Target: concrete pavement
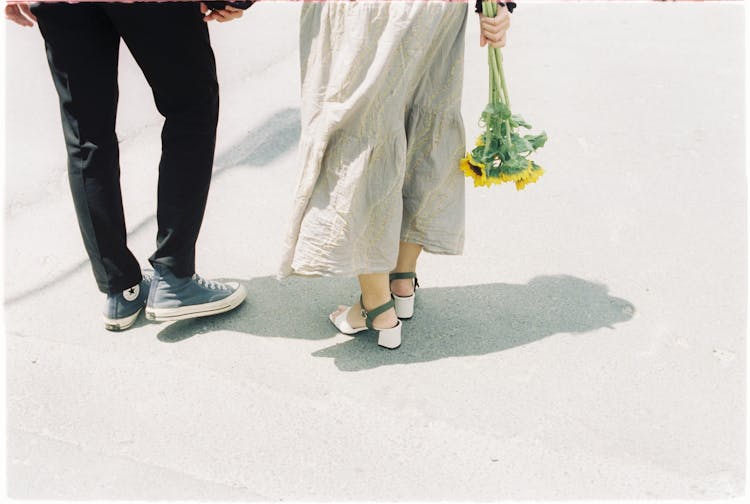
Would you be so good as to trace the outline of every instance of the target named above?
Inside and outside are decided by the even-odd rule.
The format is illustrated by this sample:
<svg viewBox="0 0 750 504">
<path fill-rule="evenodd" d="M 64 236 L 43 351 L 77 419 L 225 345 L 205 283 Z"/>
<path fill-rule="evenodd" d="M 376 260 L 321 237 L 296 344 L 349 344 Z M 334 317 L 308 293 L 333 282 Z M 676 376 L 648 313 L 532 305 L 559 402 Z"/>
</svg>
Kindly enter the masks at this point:
<svg viewBox="0 0 750 504">
<path fill-rule="evenodd" d="M 322 500 L 464 500 L 608 498 L 731 498 L 745 493 L 745 435 L 746 183 L 744 170 L 742 4 L 529 4 L 517 9 L 505 58 L 514 110 L 551 137 L 537 159 L 548 171 L 541 181 L 518 193 L 511 187 L 476 189 L 467 183 L 467 245 L 462 257 L 423 256 L 416 318 L 405 324 L 403 346 L 395 352 L 378 348 L 372 336 L 338 336 L 325 317 L 337 304 L 356 299 L 354 279 L 293 279 L 281 284 L 274 279 L 298 169 L 299 110 L 297 32 L 298 4 L 261 3 L 238 22 L 211 27 L 223 93 L 215 176 L 199 245 L 198 270 L 205 276 L 239 280 L 248 288 L 249 300 L 235 313 L 189 322 L 154 324 L 141 319 L 133 329 L 116 335 L 103 330 L 99 314 L 101 304 L 80 239 L 67 186 L 64 151 L 55 96 L 38 32 L 9 27 L 5 229 L 8 441 L 8 493 L 15 498 Z M 145 264 L 155 238 L 155 202 L 160 120 L 141 74 L 126 51 L 122 51 L 120 123 L 124 197 L 131 247 Z M 476 121 L 486 99 L 486 52 L 477 48 L 477 22 L 469 20 L 463 114 L 469 139 L 479 132 Z"/>
</svg>

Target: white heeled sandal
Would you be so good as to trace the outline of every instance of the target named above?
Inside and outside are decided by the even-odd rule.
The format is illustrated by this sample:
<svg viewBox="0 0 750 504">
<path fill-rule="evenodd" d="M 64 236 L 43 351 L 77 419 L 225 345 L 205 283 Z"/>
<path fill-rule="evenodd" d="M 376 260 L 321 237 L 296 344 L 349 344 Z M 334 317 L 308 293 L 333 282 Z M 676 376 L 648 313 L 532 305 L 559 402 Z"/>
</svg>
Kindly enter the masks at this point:
<svg viewBox="0 0 750 504">
<path fill-rule="evenodd" d="M 392 294 L 394 301 L 396 314 L 399 319 L 407 320 L 413 317 L 416 289 L 419 286 L 416 274 L 415 272 L 398 272 L 389 274 L 389 281 L 404 279 L 413 279 L 414 283 L 414 292 L 412 295 L 404 297 Z"/>
<path fill-rule="evenodd" d="M 331 314 L 328 318 L 332 323 L 342 334 L 353 335 L 366 330 L 373 330 L 378 332 L 378 345 L 390 349 L 397 349 L 401 344 L 401 330 L 402 324 L 400 320 L 394 328 L 378 329 L 373 327 L 372 322 L 377 316 L 394 307 L 395 304 L 393 299 L 382 305 L 372 310 L 365 310 L 362 299 L 360 296 L 360 303 L 362 314 L 365 320 L 365 327 L 353 328 L 348 322 L 347 317 L 351 309 L 351 306 L 335 317 Z"/>
</svg>

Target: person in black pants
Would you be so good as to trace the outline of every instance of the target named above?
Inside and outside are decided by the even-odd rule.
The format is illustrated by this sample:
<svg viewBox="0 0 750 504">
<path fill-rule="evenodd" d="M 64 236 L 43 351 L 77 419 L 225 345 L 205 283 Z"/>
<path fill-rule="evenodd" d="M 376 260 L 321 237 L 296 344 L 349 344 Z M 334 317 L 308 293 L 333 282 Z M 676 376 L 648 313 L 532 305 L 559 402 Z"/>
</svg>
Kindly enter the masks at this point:
<svg viewBox="0 0 750 504">
<path fill-rule="evenodd" d="M 147 318 L 158 321 L 182 319 L 224 312 L 236 307 L 246 298 L 243 286 L 204 280 L 195 273 L 195 246 L 205 210 L 212 170 L 219 106 L 219 94 L 215 63 L 206 20 L 227 21 L 241 16 L 242 10 L 227 5 L 209 12 L 206 6 L 195 2 L 83 3 L 58 3 L 6 6 L 6 17 L 27 26 L 35 19 L 43 36 L 52 77 L 59 97 L 63 129 L 68 155 L 69 180 L 82 236 L 99 289 L 107 295 L 104 316 L 106 329 L 121 330 L 131 326 L 145 305 Z M 162 153 L 159 169 L 157 216 L 157 249 L 149 259 L 155 270 L 142 272 L 138 262 L 128 248 L 121 193 L 118 141 L 115 129 L 118 99 L 118 53 L 121 39 L 125 42 L 151 87 L 157 108 L 165 120 L 162 132 Z"/>
</svg>

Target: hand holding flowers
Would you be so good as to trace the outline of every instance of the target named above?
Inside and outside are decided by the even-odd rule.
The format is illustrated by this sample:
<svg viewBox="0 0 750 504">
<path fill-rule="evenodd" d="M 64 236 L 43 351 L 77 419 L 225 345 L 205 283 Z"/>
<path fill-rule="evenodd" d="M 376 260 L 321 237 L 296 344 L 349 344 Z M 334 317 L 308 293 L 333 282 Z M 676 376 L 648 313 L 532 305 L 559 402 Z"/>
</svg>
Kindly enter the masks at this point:
<svg viewBox="0 0 750 504">
<path fill-rule="evenodd" d="M 517 190 L 521 190 L 528 184 L 536 181 L 544 172 L 542 168 L 528 157 L 535 151 L 543 146 L 548 138 L 545 132 L 535 135 L 519 135 L 518 128 L 532 128 L 521 116 L 512 114 L 507 86 L 502 64 L 502 54 L 499 47 L 504 46 L 509 20 L 505 26 L 502 22 L 490 23 L 491 18 L 500 17 L 501 21 L 509 15 L 504 3 L 498 10 L 498 4 L 493 1 L 482 1 L 482 12 L 480 23 L 485 20 L 482 26 L 480 44 L 489 43 L 488 53 L 489 73 L 489 103 L 481 114 L 480 123 L 485 129 L 484 133 L 478 137 L 475 148 L 461 160 L 460 167 L 467 177 L 473 178 L 475 186 L 489 186 L 506 182 L 515 182 Z"/>
<path fill-rule="evenodd" d="M 498 9 L 496 17 L 488 17 L 481 13 L 479 14 L 480 26 L 480 46 L 484 47 L 488 44 L 494 48 L 500 48 L 505 46 L 507 33 L 510 26 L 510 13 L 508 9 L 504 7 Z"/>
</svg>

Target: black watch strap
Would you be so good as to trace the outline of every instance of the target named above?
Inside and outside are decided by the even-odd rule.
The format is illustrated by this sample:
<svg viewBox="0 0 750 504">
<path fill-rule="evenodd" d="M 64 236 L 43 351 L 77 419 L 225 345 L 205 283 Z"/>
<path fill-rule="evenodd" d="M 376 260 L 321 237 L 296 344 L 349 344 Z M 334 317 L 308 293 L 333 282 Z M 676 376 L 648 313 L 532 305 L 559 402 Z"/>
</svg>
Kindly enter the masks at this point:
<svg viewBox="0 0 750 504">
<path fill-rule="evenodd" d="M 499 6 L 506 6 L 509 12 L 512 13 L 515 8 L 516 8 L 517 4 L 514 2 L 510 1 L 506 2 L 499 1 L 497 2 Z M 475 12 L 480 13 L 482 12 L 482 0 L 476 0 L 476 5 Z"/>
<path fill-rule="evenodd" d="M 205 1 L 206 6 L 211 10 L 219 10 L 225 8 L 227 5 L 244 10 L 250 8 L 254 2 L 254 0 L 233 1 L 227 0 L 218 0 L 216 1 Z"/>
</svg>

